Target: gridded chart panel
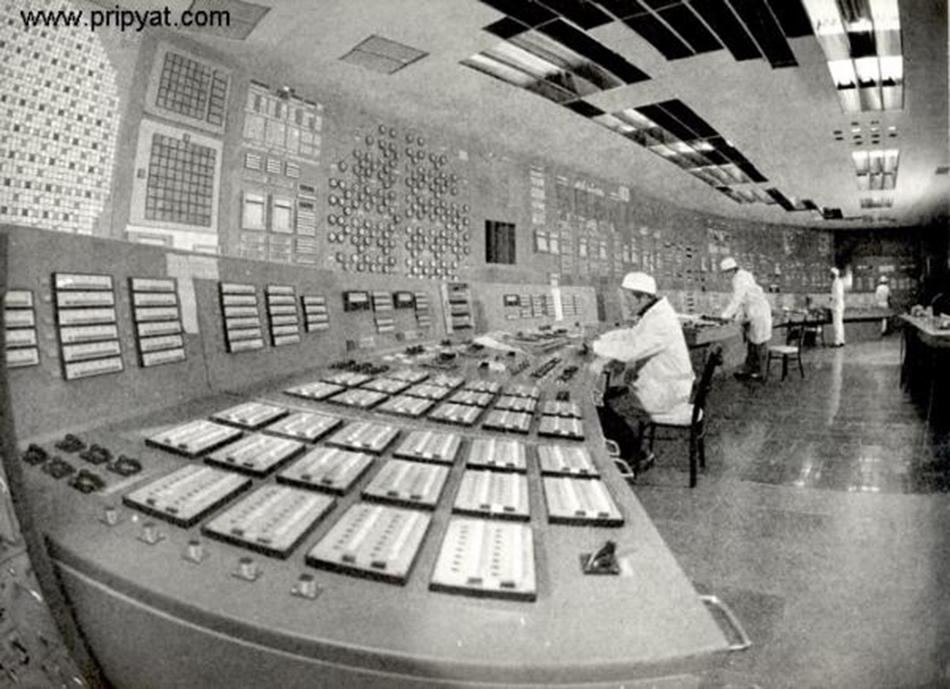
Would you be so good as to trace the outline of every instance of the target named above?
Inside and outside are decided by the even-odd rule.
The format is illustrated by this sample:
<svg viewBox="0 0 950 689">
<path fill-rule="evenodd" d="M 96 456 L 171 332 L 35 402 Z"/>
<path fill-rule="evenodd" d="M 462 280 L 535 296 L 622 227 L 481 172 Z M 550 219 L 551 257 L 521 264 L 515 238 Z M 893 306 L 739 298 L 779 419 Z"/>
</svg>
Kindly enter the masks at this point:
<svg viewBox="0 0 950 689">
<path fill-rule="evenodd" d="M 255 433 L 217 450 L 209 455 L 206 461 L 220 466 L 256 476 L 264 476 L 305 449 L 304 443 L 293 440 Z"/>
<path fill-rule="evenodd" d="M 325 414 L 309 412 L 294 412 L 288 416 L 266 427 L 267 432 L 286 436 L 308 442 L 313 442 L 338 427 L 343 422 L 339 418 Z"/>
<path fill-rule="evenodd" d="M 99 219 L 111 190 L 113 161 L 120 118 L 116 71 L 98 33 L 67 27 L 24 31 L 19 11 L 63 10 L 65 4 L 56 0 L 5 0 L 0 23 L 0 195 L 0 221 L 58 231 L 89 234 L 99 231 Z"/>
<path fill-rule="evenodd" d="M 289 413 L 288 409 L 279 406 L 258 402 L 246 402 L 215 413 L 210 416 L 213 420 L 250 429 L 256 429 L 285 416 Z"/>
<path fill-rule="evenodd" d="M 527 525 L 457 517 L 450 520 L 436 563 L 430 584 L 432 590 L 478 596 L 535 601 L 537 596 L 532 529 Z"/>
<path fill-rule="evenodd" d="M 195 464 L 189 464 L 167 475 L 155 480 L 124 496 L 123 502 L 148 514 L 160 517 L 182 527 L 192 526 L 207 514 L 250 487 L 251 479 L 231 472 Z"/>
<path fill-rule="evenodd" d="M 171 50 L 165 50 L 163 58 L 154 103 L 158 108 L 219 127 L 224 125 L 228 85 L 228 74 L 222 71 L 214 69 L 208 64 Z"/>
<path fill-rule="evenodd" d="M 314 566 L 387 581 L 402 584 L 406 582 L 430 524 L 431 516 L 421 511 L 361 503 L 352 506 L 321 540 L 307 553 L 306 562 Z"/>
<path fill-rule="evenodd" d="M 413 430 L 393 452 L 394 456 L 409 459 L 448 464 L 453 464 L 461 446 L 461 437 L 456 434 L 422 430 Z"/>
<path fill-rule="evenodd" d="M 522 472 L 527 471 L 526 452 L 524 444 L 518 441 L 493 438 L 479 438 L 473 440 L 467 461 L 467 466 L 477 468 L 486 468 Z"/>
<path fill-rule="evenodd" d="M 373 463 L 373 455 L 334 448 L 320 447 L 312 450 L 278 474 L 277 480 L 284 483 L 342 494 L 348 491 Z"/>
<path fill-rule="evenodd" d="M 588 450 L 584 446 L 550 445 L 542 445 L 537 448 L 541 474 L 598 477 L 599 473 Z"/>
<path fill-rule="evenodd" d="M 152 135 L 146 182 L 145 220 L 211 228 L 216 185 L 217 149 L 193 141 L 186 135 L 180 138 L 156 132 Z"/>
<path fill-rule="evenodd" d="M 307 399 L 322 400 L 338 393 L 344 390 L 344 386 L 322 381 L 319 381 L 292 387 L 285 390 L 285 394 Z"/>
<path fill-rule="evenodd" d="M 604 483 L 598 479 L 565 477 L 543 477 L 544 491 L 550 522 L 577 525 L 619 526 L 623 524 L 623 516 Z"/>
<path fill-rule="evenodd" d="M 486 516 L 527 521 L 530 515 L 527 478 L 524 474 L 478 470 L 466 470 L 463 475 L 453 508 L 455 512 L 477 516 Z"/>
<path fill-rule="evenodd" d="M 240 437 L 242 433 L 239 429 L 203 419 L 199 419 L 179 425 L 158 433 L 145 439 L 147 445 L 170 451 L 188 457 L 195 457 L 203 453 L 217 448 Z"/>
<path fill-rule="evenodd" d="M 312 493 L 288 486 L 266 485 L 244 498 L 204 526 L 202 531 L 209 536 L 276 557 L 287 558 L 291 552 L 332 508 L 335 502 L 333 497 Z"/>
<path fill-rule="evenodd" d="M 449 473 L 448 467 L 411 461 L 393 459 L 384 463 L 382 468 L 372 479 L 362 493 L 365 498 L 430 509 L 436 507 Z"/>
</svg>

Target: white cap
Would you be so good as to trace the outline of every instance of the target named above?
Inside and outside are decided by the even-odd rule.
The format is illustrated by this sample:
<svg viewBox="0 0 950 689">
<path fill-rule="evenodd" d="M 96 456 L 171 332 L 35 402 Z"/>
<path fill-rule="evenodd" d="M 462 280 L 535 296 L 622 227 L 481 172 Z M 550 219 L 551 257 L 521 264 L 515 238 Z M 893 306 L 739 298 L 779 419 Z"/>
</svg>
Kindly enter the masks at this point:
<svg viewBox="0 0 950 689">
<path fill-rule="evenodd" d="M 726 257 L 721 261 L 720 266 L 720 271 L 726 271 L 739 268 L 734 258 L 730 257 Z"/>
<path fill-rule="evenodd" d="M 638 292 L 652 295 L 656 295 L 657 288 L 655 280 L 652 276 L 642 272 L 631 272 L 626 275 L 622 282 L 621 287 L 625 289 Z"/>
<path fill-rule="evenodd" d="M 836 267 L 831 267 L 830 270 L 831 274 L 835 277 L 839 277 L 840 273 L 839 269 Z"/>
<path fill-rule="evenodd" d="M 889 279 L 887 276 L 881 276 L 879 280 L 880 283 L 888 283 Z"/>
</svg>

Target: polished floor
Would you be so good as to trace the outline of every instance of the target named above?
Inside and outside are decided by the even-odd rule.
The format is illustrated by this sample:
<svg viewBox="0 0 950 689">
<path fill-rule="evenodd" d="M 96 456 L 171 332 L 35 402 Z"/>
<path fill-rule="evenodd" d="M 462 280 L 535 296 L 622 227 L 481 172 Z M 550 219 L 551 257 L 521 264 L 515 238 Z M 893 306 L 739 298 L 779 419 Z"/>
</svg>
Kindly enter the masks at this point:
<svg viewBox="0 0 950 689">
<path fill-rule="evenodd" d="M 659 464 L 640 478 L 634 489 L 696 588 L 717 594 L 732 607 L 754 641 L 752 649 L 732 654 L 703 680 L 702 689 L 848 689 L 915 689 L 950 687 L 950 479 L 950 433 L 931 431 L 899 384 L 900 343 L 897 336 L 838 349 L 807 350 L 804 381 L 795 370 L 784 383 L 776 376 L 764 385 L 741 383 L 726 375 L 717 380 L 709 401 L 708 467 L 697 488 L 688 490 L 684 443 L 670 442 L 658 445 Z"/>
</svg>

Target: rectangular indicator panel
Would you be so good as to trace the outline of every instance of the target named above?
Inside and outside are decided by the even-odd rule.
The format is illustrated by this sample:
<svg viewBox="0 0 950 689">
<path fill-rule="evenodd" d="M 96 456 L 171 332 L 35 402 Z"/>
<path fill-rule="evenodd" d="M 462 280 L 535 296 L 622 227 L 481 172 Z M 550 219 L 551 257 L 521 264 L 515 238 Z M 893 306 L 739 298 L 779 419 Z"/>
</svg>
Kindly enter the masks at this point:
<svg viewBox="0 0 950 689">
<path fill-rule="evenodd" d="M 204 452 L 215 449 L 242 436 L 242 432 L 236 428 L 216 423 L 203 419 L 198 419 L 173 427 L 145 439 L 146 444 L 189 457 L 195 457 Z"/>
<path fill-rule="evenodd" d="M 435 509 L 449 473 L 449 467 L 404 460 L 392 459 L 385 462 L 381 469 L 363 491 L 363 496 L 370 499 Z"/>
<path fill-rule="evenodd" d="M 176 290 L 176 281 L 172 278 L 167 279 L 151 278 L 138 278 L 132 277 L 130 281 L 131 288 L 133 292 L 167 292 L 174 293 Z"/>
<path fill-rule="evenodd" d="M 31 366 L 39 363 L 39 351 L 35 348 L 27 348 L 23 349 L 7 350 L 5 353 L 6 364 L 8 368 L 15 368 Z"/>
<path fill-rule="evenodd" d="M 72 345 L 64 345 L 62 349 L 63 361 L 68 362 L 83 361 L 93 359 L 97 359 L 109 356 L 115 356 L 120 354 L 120 343 L 116 340 L 109 341 Z"/>
<path fill-rule="evenodd" d="M 189 464 L 130 493 L 123 498 L 124 503 L 152 515 L 160 517 L 182 527 L 188 527 L 198 522 L 202 517 L 250 487 L 252 480 L 239 474 L 197 464 Z"/>
<path fill-rule="evenodd" d="M 8 290 L 4 295 L 3 306 L 6 308 L 32 308 L 34 304 L 33 298 L 33 294 L 31 290 Z"/>
<path fill-rule="evenodd" d="M 328 447 L 319 447 L 312 450 L 279 473 L 277 477 L 277 481 L 332 492 L 338 494 L 345 494 L 373 463 L 373 455 Z"/>
<path fill-rule="evenodd" d="M 140 323 L 136 325 L 136 329 L 138 337 L 145 337 L 180 333 L 182 330 L 181 322 L 177 321 Z"/>
<path fill-rule="evenodd" d="M 152 306 L 177 306 L 177 296 L 174 292 L 170 293 L 132 292 L 133 306 L 137 307 Z"/>
<path fill-rule="evenodd" d="M 619 526 L 623 524 L 623 517 L 604 483 L 598 479 L 590 478 L 556 477 L 545 476 L 543 480 L 544 491 L 550 522 L 579 525 Z"/>
<path fill-rule="evenodd" d="M 473 515 L 527 521 L 530 516 L 527 479 L 525 475 L 516 473 L 484 470 L 465 470 L 453 508 L 454 512 Z"/>
<path fill-rule="evenodd" d="M 142 353 L 141 359 L 143 367 L 148 367 L 181 361 L 186 359 L 185 349 L 171 349 L 162 351 Z"/>
<path fill-rule="evenodd" d="M 113 306 L 115 303 L 114 293 L 110 291 L 66 291 L 64 292 L 57 292 L 56 297 L 57 306 L 61 308 L 83 307 L 106 306 Z"/>
<path fill-rule="evenodd" d="M 84 342 L 91 342 L 118 338 L 118 330 L 116 325 L 100 325 L 94 326 L 64 327 L 60 329 L 60 338 L 63 344 L 72 344 Z"/>
<path fill-rule="evenodd" d="M 526 452 L 524 444 L 515 440 L 506 440 L 494 438 L 480 438 L 473 440 L 467 461 L 468 466 L 474 467 L 523 472 L 527 470 L 526 457 Z"/>
<path fill-rule="evenodd" d="M 53 282 L 55 290 L 113 290 L 113 280 L 110 275 L 53 273 Z"/>
<path fill-rule="evenodd" d="M 293 440 L 258 433 L 254 433 L 218 449 L 207 457 L 208 462 L 256 476 L 263 476 L 300 452 L 305 448 L 303 443 Z"/>
<path fill-rule="evenodd" d="M 72 380 L 105 374 L 121 372 L 124 367 L 121 357 L 115 357 L 72 363 L 68 363 L 64 365 L 64 375 L 66 380 Z"/>
<path fill-rule="evenodd" d="M 59 326 L 79 325 L 103 323 L 114 323 L 116 320 L 116 312 L 114 308 L 100 308 L 96 309 L 79 309 L 59 310 L 57 313 Z"/>
</svg>

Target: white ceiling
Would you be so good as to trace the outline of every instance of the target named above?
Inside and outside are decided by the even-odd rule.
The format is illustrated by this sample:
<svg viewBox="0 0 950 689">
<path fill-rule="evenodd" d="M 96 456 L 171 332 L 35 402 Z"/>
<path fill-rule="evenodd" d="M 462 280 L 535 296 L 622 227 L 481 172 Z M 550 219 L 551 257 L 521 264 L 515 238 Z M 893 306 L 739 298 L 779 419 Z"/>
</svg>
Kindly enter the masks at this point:
<svg viewBox="0 0 950 689">
<path fill-rule="evenodd" d="M 503 16 L 476 0 L 257 0 L 271 9 L 245 42 L 194 34 L 204 43 L 245 61 L 265 78 L 279 78 L 307 97 L 330 93 L 374 111 L 422 127 L 429 126 L 481 141 L 487 147 L 542 159 L 620 182 L 681 206 L 744 219 L 827 227 L 864 227 L 921 224 L 946 216 L 950 177 L 934 175 L 936 167 L 948 164 L 948 45 L 946 0 L 900 0 L 905 68 L 905 106 L 901 112 L 842 114 L 821 48 L 812 36 L 789 40 L 799 67 L 772 69 L 766 60 L 736 62 L 727 49 L 671 62 L 619 21 L 588 32 L 651 76 L 651 80 L 600 93 L 588 100 L 608 111 L 676 98 L 684 102 L 727 138 L 786 196 L 811 199 L 820 206 L 841 208 L 845 216 L 868 216 L 858 203 L 867 192 L 858 192 L 851 156 L 850 132 L 853 121 L 867 129 L 873 120 L 898 127 L 899 138 L 882 140 L 900 147 L 900 165 L 894 207 L 877 212 L 874 220 L 822 221 L 810 212 L 787 213 L 778 206 L 739 205 L 671 164 L 598 125 L 543 98 L 461 66 L 459 61 L 501 41 L 481 28 Z M 428 52 L 429 56 L 392 75 L 382 75 L 338 60 L 369 34 L 378 34 Z M 835 141 L 831 132 L 844 129 L 845 142 Z M 182 10 L 192 3 L 178 0 Z"/>
</svg>

